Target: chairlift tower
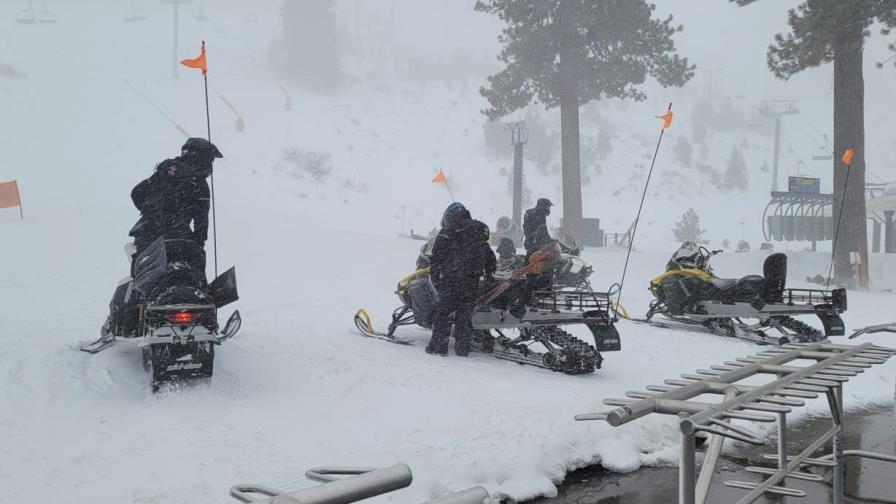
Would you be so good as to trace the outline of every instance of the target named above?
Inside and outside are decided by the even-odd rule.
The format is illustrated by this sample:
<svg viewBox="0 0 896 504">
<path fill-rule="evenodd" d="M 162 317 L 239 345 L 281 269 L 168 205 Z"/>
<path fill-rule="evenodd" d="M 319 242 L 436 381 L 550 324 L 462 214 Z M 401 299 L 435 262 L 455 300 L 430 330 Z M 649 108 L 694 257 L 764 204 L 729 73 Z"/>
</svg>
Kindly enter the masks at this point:
<svg viewBox="0 0 896 504">
<path fill-rule="evenodd" d="M 523 178 L 523 147 L 528 141 L 528 130 L 525 122 L 514 122 L 507 125 L 511 135 L 511 143 L 514 147 L 513 193 L 512 208 L 512 218 L 518 225 L 522 225 L 522 200 Z"/>
<path fill-rule="evenodd" d="M 193 0 L 162 0 L 163 3 L 171 4 L 173 9 L 173 56 L 172 61 L 173 67 L 173 77 L 178 78 L 178 63 L 179 59 L 178 55 L 179 35 L 179 8 L 180 4 L 191 3 Z"/>
<path fill-rule="evenodd" d="M 798 114 L 799 112 L 794 105 L 798 100 L 767 100 L 763 102 L 763 106 L 761 113 L 775 118 L 775 133 L 774 152 L 772 189 L 773 193 L 778 191 L 780 145 L 781 129 L 781 120 L 782 116 Z"/>
</svg>

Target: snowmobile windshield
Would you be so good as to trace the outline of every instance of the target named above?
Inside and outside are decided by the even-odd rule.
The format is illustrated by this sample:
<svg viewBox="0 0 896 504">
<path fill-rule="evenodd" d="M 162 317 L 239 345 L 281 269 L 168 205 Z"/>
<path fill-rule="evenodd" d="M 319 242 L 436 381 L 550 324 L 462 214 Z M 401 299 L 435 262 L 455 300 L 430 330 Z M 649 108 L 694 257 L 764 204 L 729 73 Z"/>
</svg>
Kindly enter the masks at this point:
<svg viewBox="0 0 896 504">
<path fill-rule="evenodd" d="M 702 254 L 699 246 L 693 242 L 684 242 L 680 247 L 673 255 L 669 262 L 669 267 L 666 269 L 688 269 L 693 268 L 702 269 L 705 265 L 705 259 Z"/>
<path fill-rule="evenodd" d="M 581 248 L 571 233 L 564 228 L 559 228 L 557 231 L 557 240 L 561 248 L 561 252 L 573 255 L 579 255 Z"/>
</svg>

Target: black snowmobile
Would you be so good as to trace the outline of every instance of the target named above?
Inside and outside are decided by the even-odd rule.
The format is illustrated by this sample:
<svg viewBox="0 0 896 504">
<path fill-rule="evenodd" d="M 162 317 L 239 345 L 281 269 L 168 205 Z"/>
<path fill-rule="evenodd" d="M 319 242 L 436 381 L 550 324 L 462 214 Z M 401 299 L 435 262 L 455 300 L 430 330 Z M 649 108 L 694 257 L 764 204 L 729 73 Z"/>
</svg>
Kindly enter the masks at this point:
<svg viewBox="0 0 896 504">
<path fill-rule="evenodd" d="M 569 374 L 586 374 L 600 368 L 603 360 L 600 352 L 621 350 L 620 338 L 615 326 L 616 320 L 608 293 L 581 292 L 570 289 L 550 288 L 530 292 L 527 306 L 522 306 L 520 302 L 532 282 L 538 283 L 537 276 L 555 267 L 559 254 L 558 245 L 554 243 L 531 256 L 525 267 L 493 285 L 483 285 L 482 293 L 477 300 L 472 319 L 474 331 L 473 350 L 493 355 L 497 358 L 540 367 Z M 415 324 L 426 329 L 432 329 L 433 309 L 437 300 L 437 293 L 431 281 L 428 268 L 421 268 L 399 282 L 396 292 L 402 304 L 393 313 L 391 322 L 385 333 L 375 331 L 366 310 L 359 309 L 354 318 L 356 326 L 363 335 L 401 344 L 411 344 L 410 340 L 394 335 L 398 327 Z M 594 346 L 562 330 L 562 326 L 583 325 L 589 329 L 594 339 Z M 545 348 L 543 353 L 530 348 L 536 342 Z M 513 337 L 506 335 L 516 331 Z"/>
<path fill-rule="evenodd" d="M 652 320 L 660 314 L 670 321 L 693 325 L 702 325 L 717 335 L 740 338 L 763 344 L 782 344 L 820 341 L 826 336 L 844 336 L 845 326 L 839 315 L 847 309 L 846 289 L 823 290 L 786 288 L 787 256 L 780 253 L 769 255 L 764 262 L 763 276 L 751 275 L 738 279 L 724 279 L 714 276 L 708 260 L 723 251 L 710 251 L 691 242 L 686 242 L 669 261 L 666 272 L 651 281 L 650 288 L 655 297 L 643 322 L 666 327 L 666 323 Z M 800 315 L 815 315 L 822 321 L 824 332 L 794 318 Z M 755 319 L 751 324 L 743 319 Z"/>
<path fill-rule="evenodd" d="M 113 345 L 117 338 L 138 340 L 142 351 L 144 368 L 151 371 L 152 392 L 157 392 L 163 383 L 175 380 L 194 378 L 211 378 L 213 370 L 215 346 L 233 337 L 242 326 L 239 311 L 234 311 L 220 332 L 216 310 L 238 299 L 234 267 L 229 269 L 208 285 L 202 267 L 205 263 L 204 250 L 192 240 L 159 238 L 137 257 L 133 264 L 133 278 L 121 283 L 116 290 L 110 305 L 110 315 L 102 327 L 99 339 L 81 348 L 84 352 L 97 353 Z"/>
</svg>

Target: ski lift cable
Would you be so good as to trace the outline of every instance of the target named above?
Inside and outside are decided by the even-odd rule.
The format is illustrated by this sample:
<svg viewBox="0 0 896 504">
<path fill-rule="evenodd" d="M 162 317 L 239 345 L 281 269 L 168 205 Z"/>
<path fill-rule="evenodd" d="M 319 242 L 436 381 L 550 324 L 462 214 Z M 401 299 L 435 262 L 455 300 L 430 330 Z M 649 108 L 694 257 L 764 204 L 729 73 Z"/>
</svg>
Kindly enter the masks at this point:
<svg viewBox="0 0 896 504">
<path fill-rule="evenodd" d="M 816 127 L 807 120 L 802 114 L 798 114 L 799 120 L 801 120 L 819 135 L 827 141 L 828 139 L 828 135 L 823 133 Z"/>
</svg>

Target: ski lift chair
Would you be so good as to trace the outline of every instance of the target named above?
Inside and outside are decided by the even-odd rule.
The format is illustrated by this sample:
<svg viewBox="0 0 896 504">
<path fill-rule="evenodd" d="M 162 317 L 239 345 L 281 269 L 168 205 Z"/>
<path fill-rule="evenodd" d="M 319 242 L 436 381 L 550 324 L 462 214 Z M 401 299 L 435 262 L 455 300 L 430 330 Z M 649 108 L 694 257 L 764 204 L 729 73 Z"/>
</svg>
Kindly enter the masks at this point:
<svg viewBox="0 0 896 504">
<path fill-rule="evenodd" d="M 34 24 L 37 22 L 37 18 L 35 14 L 30 1 L 27 9 L 20 10 L 16 14 L 16 22 L 20 24 Z"/>
<path fill-rule="evenodd" d="M 57 22 L 57 17 L 55 13 L 47 8 L 45 1 L 44 6 L 40 13 L 38 18 L 38 22 L 44 24 L 52 24 Z"/>
</svg>

